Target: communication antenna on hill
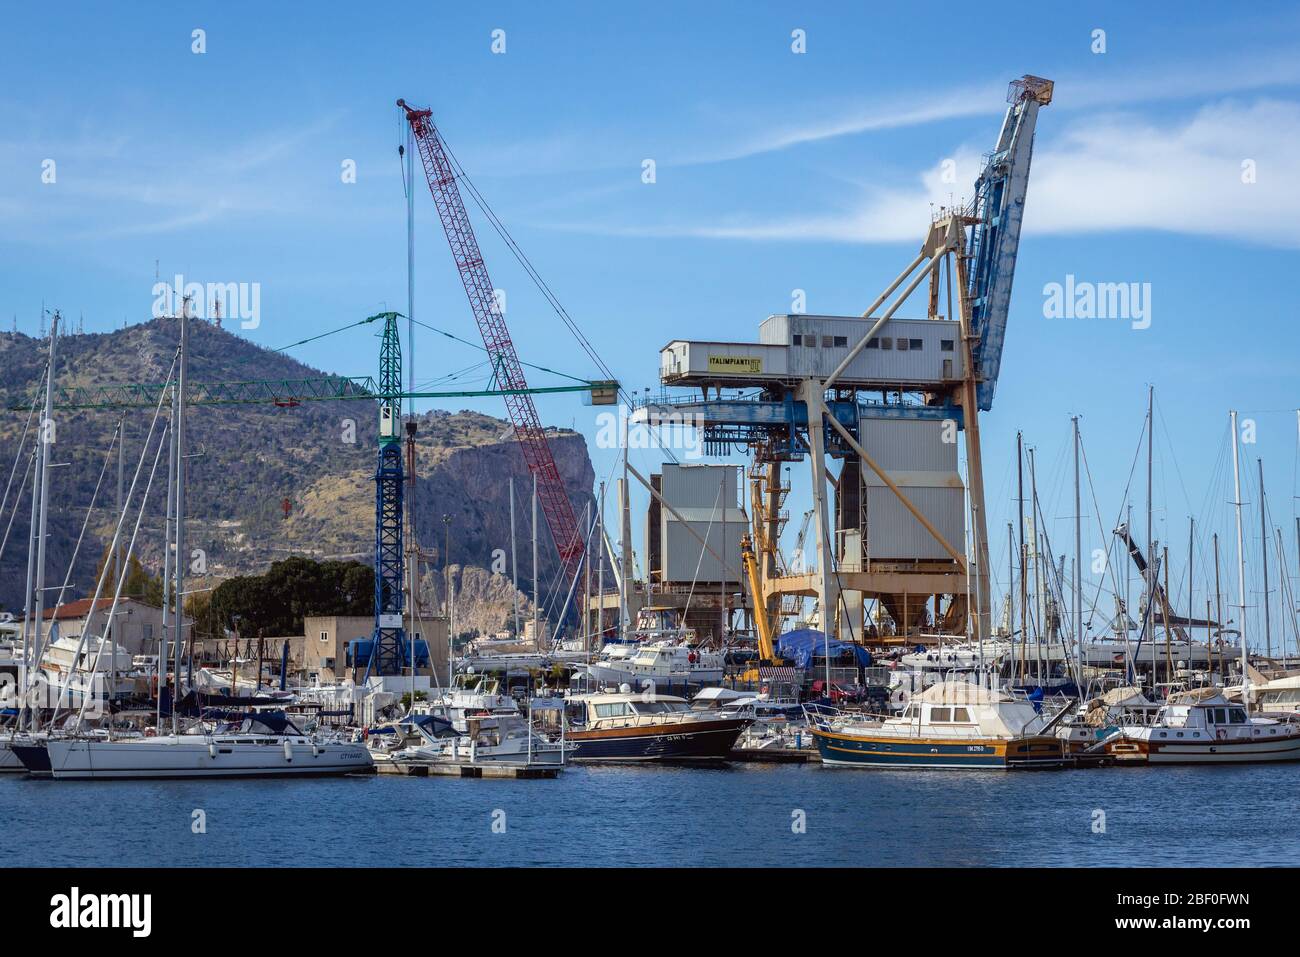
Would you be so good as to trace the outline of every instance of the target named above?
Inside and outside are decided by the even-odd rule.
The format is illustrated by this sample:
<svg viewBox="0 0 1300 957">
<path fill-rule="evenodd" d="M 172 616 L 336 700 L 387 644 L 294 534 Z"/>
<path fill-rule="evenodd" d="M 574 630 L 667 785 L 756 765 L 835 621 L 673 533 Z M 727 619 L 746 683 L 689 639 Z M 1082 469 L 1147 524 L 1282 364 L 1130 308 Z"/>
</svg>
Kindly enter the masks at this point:
<svg viewBox="0 0 1300 957">
<path fill-rule="evenodd" d="M 219 297 L 214 299 L 213 308 L 213 321 L 218 329 L 222 328 L 221 305 L 221 301 Z"/>
</svg>

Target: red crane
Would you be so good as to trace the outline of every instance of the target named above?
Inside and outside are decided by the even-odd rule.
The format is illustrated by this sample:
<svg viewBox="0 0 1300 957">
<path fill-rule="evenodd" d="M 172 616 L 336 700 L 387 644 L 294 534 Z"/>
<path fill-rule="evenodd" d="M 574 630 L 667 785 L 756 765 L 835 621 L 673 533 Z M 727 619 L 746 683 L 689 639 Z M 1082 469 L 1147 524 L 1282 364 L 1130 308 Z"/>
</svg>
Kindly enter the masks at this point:
<svg viewBox="0 0 1300 957">
<path fill-rule="evenodd" d="M 575 516 L 544 433 L 520 363 L 462 199 L 455 172 L 429 109 L 415 109 L 400 98 L 396 104 L 404 110 L 421 158 L 433 199 L 492 366 L 497 388 L 503 391 L 509 416 L 531 474 L 536 478 L 538 498 L 547 524 L 566 569 L 574 567 L 585 551 Z"/>
</svg>

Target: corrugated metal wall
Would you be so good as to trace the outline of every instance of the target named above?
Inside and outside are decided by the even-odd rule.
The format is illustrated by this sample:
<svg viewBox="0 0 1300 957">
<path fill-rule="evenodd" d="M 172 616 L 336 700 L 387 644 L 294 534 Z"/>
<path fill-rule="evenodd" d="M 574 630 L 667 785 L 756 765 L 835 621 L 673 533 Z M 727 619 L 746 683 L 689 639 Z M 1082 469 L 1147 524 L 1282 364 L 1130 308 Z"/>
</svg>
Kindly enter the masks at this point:
<svg viewBox="0 0 1300 957">
<path fill-rule="evenodd" d="M 942 422 L 863 418 L 859 422 L 863 448 L 890 476 L 910 500 L 959 552 L 964 550 L 965 528 L 964 490 L 957 469 L 956 431 Z M 863 481 L 866 486 L 866 550 L 870 560 L 948 559 L 948 553 L 871 469 L 863 467 Z M 945 442 L 950 435 L 955 441 Z"/>
<path fill-rule="evenodd" d="M 661 478 L 661 494 L 686 521 L 680 521 L 665 508 L 660 511 L 661 530 L 660 534 L 661 560 L 664 581 L 681 583 L 735 581 L 737 575 L 726 573 L 723 558 L 735 571 L 740 569 L 740 542 L 747 529 L 745 517 L 738 504 L 739 470 L 736 466 L 664 464 Z M 706 551 L 687 525 L 697 533 L 719 557 Z"/>
</svg>

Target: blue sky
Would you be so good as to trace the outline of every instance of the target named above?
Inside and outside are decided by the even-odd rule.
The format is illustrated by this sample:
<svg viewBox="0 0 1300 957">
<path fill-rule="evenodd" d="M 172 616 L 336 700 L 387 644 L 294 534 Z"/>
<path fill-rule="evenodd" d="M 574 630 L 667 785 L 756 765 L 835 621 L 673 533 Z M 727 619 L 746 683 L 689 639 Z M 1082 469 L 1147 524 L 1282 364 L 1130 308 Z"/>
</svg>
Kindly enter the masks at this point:
<svg viewBox="0 0 1300 957">
<path fill-rule="evenodd" d="M 1258 3 L 1225 11 L 1189 4 L 1053 6 L 991 20 L 981 8 L 874 4 L 515 4 L 315 5 L 6 5 L 0 62 L 0 320 L 34 334 L 42 301 L 100 331 L 148 318 L 155 270 L 200 281 L 260 283 L 262 324 L 240 334 L 272 348 L 406 302 L 405 211 L 398 161 L 398 96 L 429 107 L 464 166 L 614 372 L 630 389 L 656 385 L 657 350 L 672 337 L 752 340 L 764 315 L 789 311 L 792 290 L 805 289 L 810 313 L 857 314 L 916 252 L 932 202 L 963 199 L 1001 120 L 1007 81 L 1029 72 L 1056 80 L 1056 100 L 1042 112 L 997 404 L 983 421 L 995 566 L 1008 515 L 1016 429 L 1039 448 L 1040 483 L 1056 543 L 1073 535 L 1066 455 L 1070 415 L 1079 413 L 1106 532 L 1118 513 L 1151 383 L 1157 388 L 1156 532 L 1184 565 L 1188 514 L 1220 530 L 1228 571 L 1234 562 L 1222 470 L 1229 407 L 1258 422 L 1258 442 L 1242 450 L 1253 509 L 1255 457 L 1264 457 L 1272 512 L 1295 570 L 1297 309 L 1291 287 L 1300 245 L 1300 14 L 1293 5 Z M 581 376 L 597 375 L 503 247 L 477 218 L 485 254 L 524 359 Z M 477 336 L 426 191 L 417 193 L 416 316 L 471 340 Z M 1070 274 L 1084 281 L 1151 283 L 1152 326 L 1138 331 L 1125 321 L 1044 319 L 1042 287 Z M 371 374 L 373 341 L 360 334 L 294 350 L 300 359 L 341 374 Z M 416 335 L 417 379 L 431 381 L 477 362 L 474 351 Z M 544 420 L 594 433 L 594 410 L 565 395 L 538 400 Z M 948 158 L 958 165 L 956 185 L 939 186 L 936 172 Z M 1103 542 L 1092 507 L 1086 507 L 1087 548 Z M 592 448 L 598 476 L 612 468 L 614 452 Z M 807 53 L 791 52 L 792 30 L 806 31 Z M 206 30 L 206 53 L 192 53 L 192 30 Z M 491 53 L 492 30 L 505 30 L 506 53 Z M 56 160 L 57 182 L 41 183 L 44 160 Z M 656 183 L 641 182 L 643 160 L 656 161 Z M 343 161 L 356 161 L 357 182 L 341 182 Z M 1106 52 L 1093 53 L 1093 30 L 1105 30 Z M 795 514 L 808 484 L 796 470 Z M 1243 161 L 1254 160 L 1255 183 L 1242 183 Z M 1258 552 L 1258 514 L 1246 518 Z"/>
</svg>

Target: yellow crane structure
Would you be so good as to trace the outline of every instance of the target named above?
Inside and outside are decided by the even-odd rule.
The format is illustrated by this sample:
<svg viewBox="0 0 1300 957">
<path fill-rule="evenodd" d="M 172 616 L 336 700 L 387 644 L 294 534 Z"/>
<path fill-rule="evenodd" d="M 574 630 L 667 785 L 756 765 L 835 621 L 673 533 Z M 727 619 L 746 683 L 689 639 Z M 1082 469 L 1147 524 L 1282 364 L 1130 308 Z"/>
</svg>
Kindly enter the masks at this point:
<svg viewBox="0 0 1300 957">
<path fill-rule="evenodd" d="M 769 666 L 786 663 L 782 660 L 777 659 L 771 621 L 764 603 L 757 561 L 750 536 L 746 534 L 741 539 L 741 555 L 742 565 L 750 595 L 758 641 L 759 660 L 741 675 L 741 681 L 757 683 L 760 679 L 759 670 L 760 666 Z"/>
</svg>

